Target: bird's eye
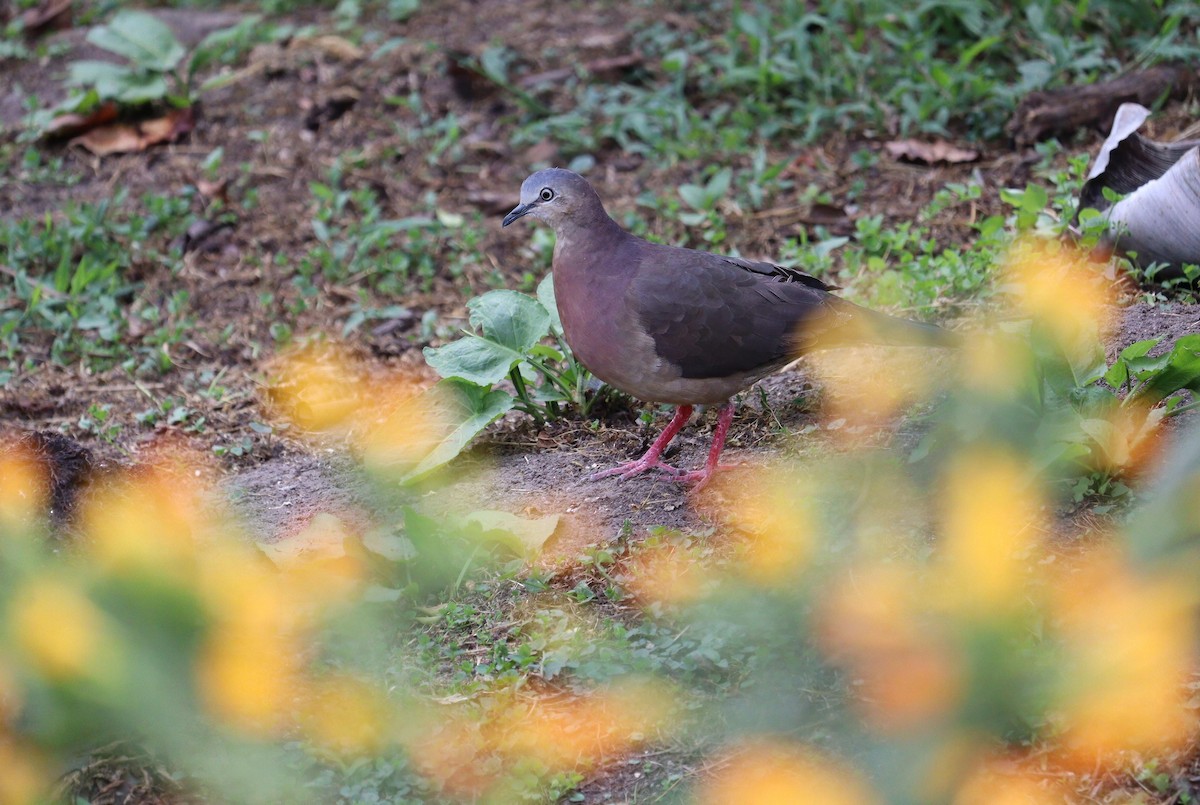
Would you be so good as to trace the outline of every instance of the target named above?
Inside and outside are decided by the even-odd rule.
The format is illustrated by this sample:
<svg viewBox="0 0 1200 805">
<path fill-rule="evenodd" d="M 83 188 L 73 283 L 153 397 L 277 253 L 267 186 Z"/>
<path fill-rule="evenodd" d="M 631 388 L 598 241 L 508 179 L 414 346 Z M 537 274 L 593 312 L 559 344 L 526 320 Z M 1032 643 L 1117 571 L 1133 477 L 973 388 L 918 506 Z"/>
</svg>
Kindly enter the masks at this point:
<svg viewBox="0 0 1200 805">
<path fill-rule="evenodd" d="M 548 187 L 541 188 L 539 195 L 539 199 L 543 202 L 547 202 L 554 198 L 554 191 Z"/>
</svg>

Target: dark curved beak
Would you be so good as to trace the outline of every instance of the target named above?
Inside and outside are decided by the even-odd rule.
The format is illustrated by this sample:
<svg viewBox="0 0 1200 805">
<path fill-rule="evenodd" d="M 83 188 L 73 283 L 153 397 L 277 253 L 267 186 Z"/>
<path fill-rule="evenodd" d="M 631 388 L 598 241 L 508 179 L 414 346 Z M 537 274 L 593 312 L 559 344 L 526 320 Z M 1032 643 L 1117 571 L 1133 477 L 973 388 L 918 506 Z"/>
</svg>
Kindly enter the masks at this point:
<svg viewBox="0 0 1200 805">
<path fill-rule="evenodd" d="M 512 223 L 530 212 L 535 205 L 532 203 L 519 205 L 506 215 L 502 222 L 502 227 L 506 227 Z"/>
</svg>

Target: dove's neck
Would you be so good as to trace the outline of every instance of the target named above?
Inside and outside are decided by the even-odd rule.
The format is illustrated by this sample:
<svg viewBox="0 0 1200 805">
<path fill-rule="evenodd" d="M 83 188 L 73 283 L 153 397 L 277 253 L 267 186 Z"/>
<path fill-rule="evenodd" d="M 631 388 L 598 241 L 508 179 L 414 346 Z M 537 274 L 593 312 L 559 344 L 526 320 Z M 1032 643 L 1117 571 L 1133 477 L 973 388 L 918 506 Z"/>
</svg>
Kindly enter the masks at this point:
<svg viewBox="0 0 1200 805">
<path fill-rule="evenodd" d="M 555 274 L 584 272 L 591 273 L 609 273 L 601 268 L 613 264 L 609 258 L 633 237 L 624 230 L 600 208 L 585 216 L 581 215 L 566 221 L 561 221 L 556 228 L 556 240 L 553 255 Z"/>
</svg>

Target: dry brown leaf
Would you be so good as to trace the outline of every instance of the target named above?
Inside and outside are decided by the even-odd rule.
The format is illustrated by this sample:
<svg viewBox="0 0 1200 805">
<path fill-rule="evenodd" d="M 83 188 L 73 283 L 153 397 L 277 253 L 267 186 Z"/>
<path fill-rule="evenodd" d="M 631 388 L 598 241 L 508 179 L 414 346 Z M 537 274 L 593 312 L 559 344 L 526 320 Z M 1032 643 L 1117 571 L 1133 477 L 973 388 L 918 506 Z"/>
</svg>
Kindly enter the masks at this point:
<svg viewBox="0 0 1200 805">
<path fill-rule="evenodd" d="M 225 177 L 215 181 L 209 181 L 205 179 L 201 179 L 197 180 L 196 185 L 197 189 L 201 195 L 206 198 L 227 201 L 227 193 L 228 181 Z"/>
<path fill-rule="evenodd" d="M 40 4 L 25 11 L 21 16 L 24 33 L 28 36 L 35 36 L 48 29 L 58 30 L 69 27 L 71 22 L 71 16 L 72 0 L 44 0 Z"/>
<path fill-rule="evenodd" d="M 72 137 L 110 122 L 116 118 L 118 110 L 117 104 L 108 100 L 87 114 L 72 113 L 58 116 L 50 122 L 43 134 L 45 138 Z"/>
<path fill-rule="evenodd" d="M 344 38 L 336 35 L 324 35 L 311 38 L 301 37 L 293 39 L 290 45 L 290 49 L 299 49 L 311 47 L 342 61 L 356 61 L 363 58 L 364 53 L 361 48 Z"/>
<path fill-rule="evenodd" d="M 94 128 L 71 140 L 69 144 L 80 146 L 98 156 L 103 156 L 120 153 L 139 152 L 159 143 L 176 141 L 193 129 L 195 122 L 194 109 L 172 109 L 163 117 L 132 123 L 120 123 Z"/>
<path fill-rule="evenodd" d="M 891 156 L 898 160 L 923 163 L 931 165 L 940 163 L 949 164 L 972 162 L 979 158 L 979 151 L 959 147 L 940 139 L 930 143 L 910 139 L 885 143 L 884 147 Z"/>
<path fill-rule="evenodd" d="M 71 145 L 78 145 L 99 156 L 144 150 L 141 135 L 136 126 L 130 124 L 118 123 L 110 125 L 94 128 L 82 135 L 71 140 Z"/>
</svg>

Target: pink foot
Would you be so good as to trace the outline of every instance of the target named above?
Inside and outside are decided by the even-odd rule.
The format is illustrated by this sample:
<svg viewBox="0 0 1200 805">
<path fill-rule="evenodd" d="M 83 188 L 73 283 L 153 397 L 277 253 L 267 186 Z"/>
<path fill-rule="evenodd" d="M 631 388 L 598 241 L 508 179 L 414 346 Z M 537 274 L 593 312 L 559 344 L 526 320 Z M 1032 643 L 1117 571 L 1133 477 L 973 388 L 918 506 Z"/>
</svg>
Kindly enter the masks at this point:
<svg viewBox="0 0 1200 805">
<path fill-rule="evenodd" d="M 623 480 L 651 470 L 655 470 L 674 477 L 686 475 L 685 471 L 662 462 L 656 458 L 650 459 L 644 456 L 640 459 L 624 463 L 612 468 L 594 473 L 588 476 L 587 480 L 592 481 L 616 475 Z"/>
<path fill-rule="evenodd" d="M 661 454 L 671 440 L 686 422 L 692 411 L 691 406 L 681 406 L 664 432 L 641 458 L 588 476 L 588 481 L 617 475 L 623 480 L 651 470 L 658 470 L 670 476 L 671 481 L 694 484 L 693 490 L 701 489 L 707 484 L 718 469 L 730 469 L 728 465 L 717 464 L 733 417 L 732 403 L 726 403 L 720 411 L 711 449 L 703 469 L 689 472 L 663 463 L 660 459 Z"/>
</svg>

